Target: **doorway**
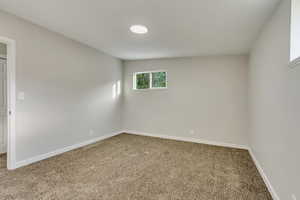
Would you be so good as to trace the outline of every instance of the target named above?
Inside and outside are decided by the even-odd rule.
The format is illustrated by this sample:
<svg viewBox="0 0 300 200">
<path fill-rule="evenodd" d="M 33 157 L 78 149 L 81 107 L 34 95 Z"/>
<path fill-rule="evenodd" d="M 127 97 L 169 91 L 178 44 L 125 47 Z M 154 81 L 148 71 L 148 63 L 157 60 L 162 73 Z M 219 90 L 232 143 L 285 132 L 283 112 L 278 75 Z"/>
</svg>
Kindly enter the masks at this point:
<svg viewBox="0 0 300 200">
<path fill-rule="evenodd" d="M 16 45 L 14 40 L 4 37 L 0 37 L 0 155 L 0 164 L 6 163 L 6 168 L 11 170 L 17 168 L 16 157 L 16 143 L 15 124 L 16 92 L 15 74 L 16 52 Z"/>
</svg>

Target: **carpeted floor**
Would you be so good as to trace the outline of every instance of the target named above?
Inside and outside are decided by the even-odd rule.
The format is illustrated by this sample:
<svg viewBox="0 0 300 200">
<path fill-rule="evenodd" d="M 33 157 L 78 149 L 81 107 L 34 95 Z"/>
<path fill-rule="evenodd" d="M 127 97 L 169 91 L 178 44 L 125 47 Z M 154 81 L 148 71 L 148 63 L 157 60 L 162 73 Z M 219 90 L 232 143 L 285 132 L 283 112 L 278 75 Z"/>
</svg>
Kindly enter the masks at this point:
<svg viewBox="0 0 300 200">
<path fill-rule="evenodd" d="M 5 166 L 5 156 L 0 156 L 0 200 L 6 200 L 268 200 L 272 199 L 247 151 L 206 145 L 160 139 L 126 134 L 123 134 L 49 159 L 14 171 L 6 171 Z"/>
</svg>

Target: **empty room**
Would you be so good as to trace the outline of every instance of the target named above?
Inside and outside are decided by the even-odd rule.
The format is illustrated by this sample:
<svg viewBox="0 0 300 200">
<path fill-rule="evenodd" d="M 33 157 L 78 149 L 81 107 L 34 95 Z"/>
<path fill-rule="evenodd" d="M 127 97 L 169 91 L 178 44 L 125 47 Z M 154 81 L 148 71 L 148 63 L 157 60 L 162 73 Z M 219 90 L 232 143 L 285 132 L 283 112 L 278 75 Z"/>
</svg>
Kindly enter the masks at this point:
<svg viewBox="0 0 300 200">
<path fill-rule="evenodd" d="M 97 0 L 25 0 L 0 0 L 0 200 L 300 200 L 300 88 L 300 0 Z"/>
</svg>

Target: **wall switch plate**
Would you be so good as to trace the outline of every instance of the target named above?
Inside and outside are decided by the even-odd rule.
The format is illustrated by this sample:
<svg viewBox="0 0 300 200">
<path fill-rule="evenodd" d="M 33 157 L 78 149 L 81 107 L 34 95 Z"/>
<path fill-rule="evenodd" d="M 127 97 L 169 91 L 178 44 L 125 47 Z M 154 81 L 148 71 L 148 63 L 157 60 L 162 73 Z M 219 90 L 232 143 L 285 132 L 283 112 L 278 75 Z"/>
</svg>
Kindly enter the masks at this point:
<svg viewBox="0 0 300 200">
<path fill-rule="evenodd" d="M 292 195 L 292 200 L 297 200 L 296 196 L 293 194 Z"/>
<path fill-rule="evenodd" d="M 24 100 L 25 98 L 25 93 L 23 92 L 18 92 L 18 97 L 17 95 L 18 100 Z"/>
</svg>

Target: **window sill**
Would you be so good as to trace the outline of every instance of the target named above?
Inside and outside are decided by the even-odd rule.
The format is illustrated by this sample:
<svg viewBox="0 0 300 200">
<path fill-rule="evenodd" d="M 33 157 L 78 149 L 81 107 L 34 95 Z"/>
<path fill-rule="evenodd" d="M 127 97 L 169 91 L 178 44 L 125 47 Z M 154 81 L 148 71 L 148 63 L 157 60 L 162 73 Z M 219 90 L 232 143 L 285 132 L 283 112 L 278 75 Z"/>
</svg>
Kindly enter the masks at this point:
<svg viewBox="0 0 300 200">
<path fill-rule="evenodd" d="M 165 87 L 167 88 L 156 88 L 142 89 L 133 89 L 133 90 L 138 92 L 141 91 L 141 92 L 144 91 L 149 91 L 162 90 L 166 90 L 169 88 Z"/>
<path fill-rule="evenodd" d="M 299 57 L 295 59 L 289 63 L 289 67 L 293 68 L 296 67 L 300 66 L 300 57 Z"/>
</svg>

